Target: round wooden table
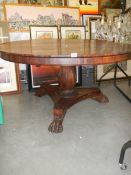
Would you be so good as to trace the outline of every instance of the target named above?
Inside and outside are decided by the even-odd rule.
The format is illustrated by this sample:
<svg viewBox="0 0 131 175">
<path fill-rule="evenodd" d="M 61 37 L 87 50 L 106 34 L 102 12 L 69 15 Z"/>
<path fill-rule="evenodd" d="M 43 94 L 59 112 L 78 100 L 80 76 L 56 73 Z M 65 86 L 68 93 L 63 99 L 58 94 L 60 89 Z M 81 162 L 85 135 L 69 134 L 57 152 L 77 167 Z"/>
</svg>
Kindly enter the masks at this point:
<svg viewBox="0 0 131 175">
<path fill-rule="evenodd" d="M 36 40 L 18 41 L 5 43 L 0 45 L 0 52 L 1 58 L 11 62 L 28 64 L 35 65 L 49 65 L 51 66 L 56 65 L 60 65 L 60 71 L 58 76 L 59 84 L 55 86 L 44 84 L 41 86 L 38 95 L 39 96 L 46 94 L 50 95 L 54 102 L 54 106 L 53 110 L 54 118 L 49 127 L 49 131 L 57 133 L 62 132 L 63 128 L 62 123 L 66 112 L 71 106 L 80 101 L 85 99 L 90 98 L 99 102 L 105 103 L 108 102 L 108 98 L 101 92 L 99 88 L 76 88 L 75 86 L 76 80 L 76 76 L 75 67 L 79 65 L 93 65 L 104 64 L 115 63 L 131 59 L 131 45 L 127 44 L 123 44 L 104 41 L 96 40 L 80 40 L 58 39 L 50 39 L 46 40 Z"/>
</svg>

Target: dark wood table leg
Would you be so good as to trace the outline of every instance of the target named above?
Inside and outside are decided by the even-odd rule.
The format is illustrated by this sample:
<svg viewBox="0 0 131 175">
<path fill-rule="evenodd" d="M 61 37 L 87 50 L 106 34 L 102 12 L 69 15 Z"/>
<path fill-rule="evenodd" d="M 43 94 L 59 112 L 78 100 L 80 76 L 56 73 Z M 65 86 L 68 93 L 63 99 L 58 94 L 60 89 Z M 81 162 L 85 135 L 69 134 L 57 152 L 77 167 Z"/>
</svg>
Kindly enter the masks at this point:
<svg viewBox="0 0 131 175">
<path fill-rule="evenodd" d="M 108 102 L 108 98 L 101 92 L 99 88 L 75 88 L 76 80 L 75 66 L 62 66 L 60 70 L 59 77 L 59 86 L 45 85 L 47 84 L 43 85 L 44 90 L 42 91 L 47 93 L 46 94 L 50 95 L 52 99 L 54 102 L 54 106 L 53 110 L 54 118 L 48 129 L 50 132 L 59 133 L 63 131 L 63 127 L 62 124 L 67 110 L 73 105 L 85 99 L 90 98 L 99 102 L 104 103 Z"/>
</svg>

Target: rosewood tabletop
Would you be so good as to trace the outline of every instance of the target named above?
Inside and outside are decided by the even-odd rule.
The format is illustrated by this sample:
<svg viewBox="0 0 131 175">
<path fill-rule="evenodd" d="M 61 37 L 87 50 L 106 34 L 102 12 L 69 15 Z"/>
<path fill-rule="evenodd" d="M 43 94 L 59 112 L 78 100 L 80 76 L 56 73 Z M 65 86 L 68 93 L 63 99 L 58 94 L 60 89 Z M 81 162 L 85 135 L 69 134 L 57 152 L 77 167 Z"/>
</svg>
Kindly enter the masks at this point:
<svg viewBox="0 0 131 175">
<path fill-rule="evenodd" d="M 39 90 L 36 95 L 41 97 L 46 94 L 50 95 L 54 102 L 54 106 L 53 111 L 54 118 L 49 127 L 49 131 L 53 132 L 58 133 L 63 131 L 63 126 L 62 124 L 67 110 L 73 105 L 80 101 L 85 99 L 90 98 L 99 102 L 104 103 L 108 102 L 108 98 L 101 92 L 99 88 L 75 88 L 76 78 L 75 66 L 79 65 L 94 65 L 103 64 L 116 63 L 127 60 L 131 59 L 131 45 L 129 44 L 115 43 L 106 41 L 94 40 L 83 40 L 55 39 L 48 39 L 46 40 L 35 40 L 17 41 L 0 44 L 0 57 L 5 60 L 17 63 L 21 63 L 35 65 L 49 65 L 51 66 L 56 65 L 60 65 L 60 71 L 58 75 L 59 84 L 55 86 L 50 85 L 45 83 L 42 84 Z"/>
</svg>

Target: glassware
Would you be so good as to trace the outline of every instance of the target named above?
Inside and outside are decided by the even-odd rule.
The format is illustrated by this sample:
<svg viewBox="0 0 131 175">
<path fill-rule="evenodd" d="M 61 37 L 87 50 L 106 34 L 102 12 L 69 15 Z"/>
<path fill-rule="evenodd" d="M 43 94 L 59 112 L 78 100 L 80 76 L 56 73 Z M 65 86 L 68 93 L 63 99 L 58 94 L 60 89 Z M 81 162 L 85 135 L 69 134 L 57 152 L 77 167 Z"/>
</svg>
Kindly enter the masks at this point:
<svg viewBox="0 0 131 175">
<path fill-rule="evenodd" d="M 114 17 L 114 18 L 110 16 L 106 19 L 104 15 L 103 14 L 101 20 L 97 20 L 96 23 L 96 31 L 95 38 L 98 39 L 112 41 L 117 42 L 121 42 L 121 43 L 126 41 L 131 38 L 131 10 L 129 10 L 128 13 L 122 14 L 121 13 L 118 17 Z"/>
</svg>

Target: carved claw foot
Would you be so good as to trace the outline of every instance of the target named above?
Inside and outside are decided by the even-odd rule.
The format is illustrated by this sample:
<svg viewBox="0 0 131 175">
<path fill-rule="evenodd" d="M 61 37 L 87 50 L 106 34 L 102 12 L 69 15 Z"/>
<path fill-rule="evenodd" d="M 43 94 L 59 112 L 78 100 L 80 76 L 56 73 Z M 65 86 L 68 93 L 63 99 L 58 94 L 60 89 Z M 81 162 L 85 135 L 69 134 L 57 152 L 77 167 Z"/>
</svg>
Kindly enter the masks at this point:
<svg viewBox="0 0 131 175">
<path fill-rule="evenodd" d="M 63 118 L 59 117 L 55 117 L 55 118 L 51 124 L 49 126 L 48 130 L 53 133 L 53 132 L 56 133 L 61 133 L 63 130 L 62 121 L 63 123 Z"/>
<path fill-rule="evenodd" d="M 66 111 L 62 109 L 55 106 L 54 109 L 53 114 L 54 112 L 54 120 L 53 121 L 49 126 L 48 130 L 51 132 L 57 133 L 61 133 L 63 130 L 63 125 L 62 125 Z"/>
<path fill-rule="evenodd" d="M 105 95 L 101 94 L 100 95 L 92 98 L 93 99 L 101 103 L 108 103 L 109 101 L 107 97 Z"/>
</svg>

